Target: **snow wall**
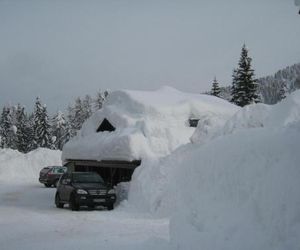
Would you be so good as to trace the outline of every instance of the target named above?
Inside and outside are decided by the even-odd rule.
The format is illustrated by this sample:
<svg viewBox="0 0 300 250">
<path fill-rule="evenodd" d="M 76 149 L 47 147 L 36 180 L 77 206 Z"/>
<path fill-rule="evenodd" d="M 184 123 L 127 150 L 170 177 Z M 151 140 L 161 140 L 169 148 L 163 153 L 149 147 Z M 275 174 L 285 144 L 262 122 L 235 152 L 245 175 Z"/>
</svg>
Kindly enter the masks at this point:
<svg viewBox="0 0 300 250">
<path fill-rule="evenodd" d="M 158 216 L 171 216 L 170 230 L 172 249 L 201 249 L 205 250 L 218 249 L 257 249 L 272 250 L 281 249 L 298 250 L 300 245 L 300 198 L 299 194 L 300 186 L 300 91 L 297 91 L 279 104 L 272 106 L 260 104 L 247 106 L 239 111 L 220 129 L 205 133 L 198 128 L 193 136 L 193 143 L 181 147 L 169 156 L 163 159 L 144 165 L 135 172 L 129 194 L 129 204 L 134 204 L 141 207 L 145 206 L 143 196 L 148 198 L 147 208 Z"/>
<path fill-rule="evenodd" d="M 44 167 L 54 165 L 61 165 L 61 151 L 56 150 L 52 150 L 44 148 L 40 148 L 25 154 L 21 153 L 18 151 L 10 149 L 0 149 L 0 182 L 9 181 L 30 181 L 34 180 L 34 181 L 38 182 L 39 174 L 40 170 Z"/>
</svg>

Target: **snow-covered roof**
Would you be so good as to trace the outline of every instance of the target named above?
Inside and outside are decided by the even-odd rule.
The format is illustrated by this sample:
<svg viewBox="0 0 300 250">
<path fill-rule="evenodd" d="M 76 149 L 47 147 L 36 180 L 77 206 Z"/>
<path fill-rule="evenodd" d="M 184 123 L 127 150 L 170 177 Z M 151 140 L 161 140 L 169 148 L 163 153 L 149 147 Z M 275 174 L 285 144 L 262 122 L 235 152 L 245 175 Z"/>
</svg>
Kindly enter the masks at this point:
<svg viewBox="0 0 300 250">
<path fill-rule="evenodd" d="M 188 121 L 191 118 L 197 118 L 201 124 L 211 120 L 218 121 L 217 123 L 223 123 L 239 109 L 237 107 L 222 99 L 207 95 L 186 93 L 182 92 L 170 87 L 164 87 L 154 91 L 141 91 L 121 90 L 112 92 L 109 96 L 102 109 L 98 111 L 87 121 L 83 125 L 77 136 L 72 139 L 64 146 L 62 155 L 63 161 L 69 159 L 102 160 L 124 160 L 128 161 L 141 159 L 145 157 L 159 157 L 167 155 L 181 145 L 188 143 L 195 129 L 190 127 Z M 116 129 L 111 132 L 108 131 L 96 132 L 105 118 Z M 214 126 L 214 124 L 209 124 L 209 126 Z"/>
</svg>

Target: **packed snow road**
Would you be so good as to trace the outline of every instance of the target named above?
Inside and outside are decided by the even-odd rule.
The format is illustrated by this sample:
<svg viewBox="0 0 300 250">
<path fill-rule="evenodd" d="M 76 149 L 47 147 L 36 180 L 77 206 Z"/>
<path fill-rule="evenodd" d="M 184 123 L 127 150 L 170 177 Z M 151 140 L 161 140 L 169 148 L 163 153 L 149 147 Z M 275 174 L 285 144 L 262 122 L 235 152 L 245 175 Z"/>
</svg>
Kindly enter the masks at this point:
<svg viewBox="0 0 300 250">
<path fill-rule="evenodd" d="M 20 249 L 24 250 L 41 249 L 102 249 L 154 249 L 166 249 L 169 238 L 169 221 L 166 219 L 155 219 L 148 215 L 127 211 L 123 208 L 117 207 L 114 211 L 98 210 L 89 211 L 84 209 L 78 212 L 71 211 L 67 208 L 61 209 L 55 208 L 54 201 L 55 188 L 45 188 L 41 185 L 37 183 L 20 183 L 15 185 L 11 183 L 0 183 L 0 249 L 5 250 Z"/>
</svg>

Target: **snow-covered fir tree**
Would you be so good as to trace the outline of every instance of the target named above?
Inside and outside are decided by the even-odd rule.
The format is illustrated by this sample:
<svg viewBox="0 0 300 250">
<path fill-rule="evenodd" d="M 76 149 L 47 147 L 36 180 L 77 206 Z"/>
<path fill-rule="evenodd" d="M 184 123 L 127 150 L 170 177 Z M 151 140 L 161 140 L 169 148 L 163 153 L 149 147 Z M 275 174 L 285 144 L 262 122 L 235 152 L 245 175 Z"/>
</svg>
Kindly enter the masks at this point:
<svg viewBox="0 0 300 250">
<path fill-rule="evenodd" d="M 35 148 L 34 145 L 35 138 L 34 131 L 34 113 L 30 113 L 32 114 L 26 115 L 25 132 L 26 130 L 25 135 L 26 135 L 25 139 L 27 143 L 27 153 Z"/>
<path fill-rule="evenodd" d="M 109 91 L 103 91 L 105 92 L 98 91 L 96 95 L 96 97 L 94 101 L 94 110 L 96 111 L 102 108 L 103 104 L 105 101 L 109 93 L 107 92 Z"/>
<path fill-rule="evenodd" d="M 73 109 L 74 108 L 70 105 L 68 105 L 67 110 L 67 121 L 69 125 L 69 129 L 70 137 L 71 138 L 75 136 L 77 131 L 76 131 L 75 127 L 73 123 L 75 120 Z"/>
<path fill-rule="evenodd" d="M 11 127 L 9 131 L 9 137 L 8 135 L 9 141 L 9 148 L 13 149 L 17 149 L 17 129 L 16 125 L 17 121 L 17 106 L 12 106 L 8 109 L 10 110 L 11 123 Z"/>
<path fill-rule="evenodd" d="M 35 106 L 34 117 L 34 148 L 42 147 L 51 148 L 53 147 L 52 143 L 50 131 L 50 126 L 48 118 L 47 110 L 45 104 L 43 107 L 39 99 L 38 97 L 36 100 Z"/>
<path fill-rule="evenodd" d="M 42 105 L 38 96 L 36 99 L 33 116 L 33 126 L 34 134 L 33 149 L 40 147 L 41 143 L 41 141 L 38 136 L 38 130 L 39 130 L 41 126 L 40 122 L 42 114 Z"/>
<path fill-rule="evenodd" d="M 236 88 L 237 84 L 237 69 L 234 69 L 232 74 L 232 78 L 231 93 L 231 101 L 232 103 L 236 103 L 236 102 L 238 99 L 237 86 Z"/>
<path fill-rule="evenodd" d="M 86 98 L 86 103 L 83 102 L 80 97 L 77 97 L 75 100 L 74 106 L 68 106 L 68 116 L 67 114 L 68 121 L 70 125 L 70 136 L 72 137 L 76 135 L 77 131 L 79 131 L 81 128 L 84 122 L 91 114 L 90 110 L 90 105 L 89 100 L 88 102 Z"/>
<path fill-rule="evenodd" d="M 7 148 L 16 149 L 17 145 L 16 141 L 17 139 L 16 134 L 17 130 L 14 121 L 16 121 L 15 114 L 15 110 L 17 110 L 13 107 L 4 107 L 2 112 L 0 124 L 1 138 L 1 147 L 3 148 Z"/>
<path fill-rule="evenodd" d="M 88 119 L 92 114 L 92 108 L 93 100 L 90 95 L 86 95 L 82 102 L 83 115 L 83 119 L 84 121 Z"/>
<path fill-rule="evenodd" d="M 39 147 L 55 148 L 61 150 L 64 144 L 72 137 L 76 135 L 77 131 L 81 129 L 83 123 L 91 116 L 93 112 L 101 108 L 108 95 L 107 91 L 99 92 L 94 100 L 90 95 L 86 95 L 82 100 L 80 97 L 76 98 L 73 106 L 69 106 L 68 109 L 67 120 L 62 113 L 58 112 L 51 121 L 49 121 L 46 106 L 43 106 L 39 98 L 36 98 L 34 112 L 28 115 L 25 113 L 25 108 L 20 105 L 8 107 L 4 107 L 0 119 L 0 147 L 7 148 L 17 149 L 22 152 L 28 152 Z"/>
<path fill-rule="evenodd" d="M 287 91 L 287 87 L 285 83 L 282 83 L 282 85 L 280 89 L 279 90 L 279 99 L 280 101 L 286 98 L 287 94 L 286 96 Z"/>
<path fill-rule="evenodd" d="M 68 125 L 63 113 L 60 111 L 58 111 L 54 116 L 52 120 L 51 127 L 51 131 L 53 144 L 55 149 L 63 150 L 62 149 L 64 144 L 70 139 L 69 130 L 69 125 Z"/>
<path fill-rule="evenodd" d="M 12 125 L 12 121 L 10 113 L 10 109 L 8 107 L 4 106 L 2 112 L 0 122 L 0 128 L 1 144 L 1 148 L 7 148 L 11 146 L 10 143 L 11 139 L 10 141 L 9 135 L 10 137 L 10 132 Z"/>
<path fill-rule="evenodd" d="M 251 62 L 252 60 L 248 55 L 248 51 L 245 45 L 243 45 L 240 58 L 236 72 L 233 77 L 232 94 L 233 97 L 232 100 L 235 104 L 242 107 L 249 104 L 259 102 L 259 97 L 257 93 L 257 87 L 258 89 L 257 81 L 254 77 L 254 71 L 251 66 Z"/>
<path fill-rule="evenodd" d="M 211 95 L 218 97 L 220 97 L 220 89 L 219 84 L 215 76 L 212 84 Z"/>
<path fill-rule="evenodd" d="M 16 114 L 16 126 L 17 130 L 16 135 L 16 140 L 17 150 L 24 153 L 28 152 L 28 138 L 26 126 L 27 118 L 25 112 L 25 108 L 18 104 Z"/>
<path fill-rule="evenodd" d="M 258 79 L 259 87 L 259 91 L 262 97 L 262 101 L 267 104 L 274 104 L 282 100 L 282 89 L 284 84 L 285 88 L 285 93 L 288 94 L 300 88 L 300 63 L 298 63 L 278 71 L 273 75 L 265 77 Z"/>
</svg>

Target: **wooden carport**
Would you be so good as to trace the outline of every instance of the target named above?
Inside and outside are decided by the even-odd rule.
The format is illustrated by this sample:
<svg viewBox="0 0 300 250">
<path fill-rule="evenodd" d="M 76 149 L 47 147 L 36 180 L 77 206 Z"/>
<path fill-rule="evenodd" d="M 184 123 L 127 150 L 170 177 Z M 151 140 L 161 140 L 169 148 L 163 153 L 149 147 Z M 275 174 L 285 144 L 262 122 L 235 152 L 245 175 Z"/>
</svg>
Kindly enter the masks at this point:
<svg viewBox="0 0 300 250">
<path fill-rule="evenodd" d="M 104 180 L 109 183 L 115 185 L 121 182 L 125 182 L 130 181 L 135 168 L 141 164 L 141 160 L 128 161 L 108 160 L 104 160 L 100 161 L 92 160 L 68 159 L 64 165 L 68 168 L 68 172 L 84 172 L 91 171 L 96 172 L 101 175 Z"/>
</svg>

